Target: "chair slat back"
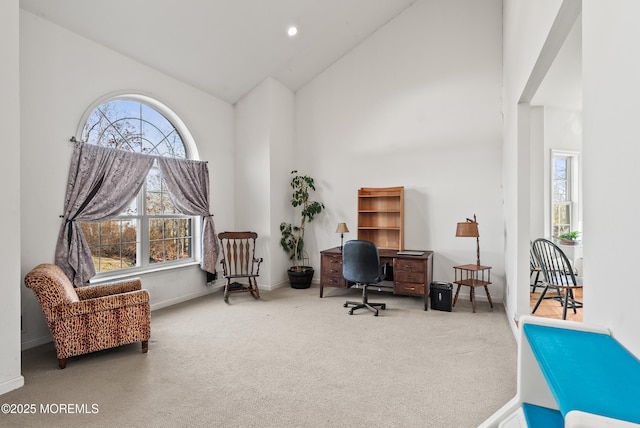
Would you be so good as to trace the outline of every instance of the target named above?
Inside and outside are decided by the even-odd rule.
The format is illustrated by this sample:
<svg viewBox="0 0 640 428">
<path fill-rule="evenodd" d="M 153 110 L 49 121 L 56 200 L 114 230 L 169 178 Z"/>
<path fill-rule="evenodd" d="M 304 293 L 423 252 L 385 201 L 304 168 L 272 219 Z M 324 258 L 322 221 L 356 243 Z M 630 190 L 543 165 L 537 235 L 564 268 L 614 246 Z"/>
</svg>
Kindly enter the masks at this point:
<svg viewBox="0 0 640 428">
<path fill-rule="evenodd" d="M 223 267 L 225 276 L 245 276 L 257 274 L 254 270 L 257 260 L 255 260 L 255 248 L 257 232 L 223 232 L 218 235 L 221 242 L 222 258 Z"/>
<path fill-rule="evenodd" d="M 544 238 L 539 238 L 534 241 L 532 246 L 534 255 L 543 274 L 544 279 L 546 283 L 557 286 L 572 287 L 578 285 L 574 271 L 569 260 L 563 251 L 554 243 Z"/>
<path fill-rule="evenodd" d="M 530 242 L 530 271 L 534 271 L 538 269 L 539 269 L 539 265 L 535 257 L 533 249 L 533 244 L 534 243 Z"/>
</svg>

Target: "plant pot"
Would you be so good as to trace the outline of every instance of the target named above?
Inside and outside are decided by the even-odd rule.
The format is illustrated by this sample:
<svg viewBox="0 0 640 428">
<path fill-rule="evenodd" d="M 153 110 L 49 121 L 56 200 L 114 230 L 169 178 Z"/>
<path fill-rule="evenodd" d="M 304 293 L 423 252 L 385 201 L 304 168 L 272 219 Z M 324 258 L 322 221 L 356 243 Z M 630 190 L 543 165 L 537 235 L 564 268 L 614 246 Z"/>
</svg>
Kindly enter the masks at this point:
<svg viewBox="0 0 640 428">
<path fill-rule="evenodd" d="M 295 289 L 305 289 L 310 287 L 314 273 L 314 269 L 309 266 L 301 266 L 302 270 L 298 271 L 291 268 L 287 271 L 289 279 L 290 286 Z"/>
<path fill-rule="evenodd" d="M 560 244 L 565 245 L 577 245 L 578 242 L 575 240 L 571 240 L 563 238 L 560 238 L 559 241 Z"/>
</svg>

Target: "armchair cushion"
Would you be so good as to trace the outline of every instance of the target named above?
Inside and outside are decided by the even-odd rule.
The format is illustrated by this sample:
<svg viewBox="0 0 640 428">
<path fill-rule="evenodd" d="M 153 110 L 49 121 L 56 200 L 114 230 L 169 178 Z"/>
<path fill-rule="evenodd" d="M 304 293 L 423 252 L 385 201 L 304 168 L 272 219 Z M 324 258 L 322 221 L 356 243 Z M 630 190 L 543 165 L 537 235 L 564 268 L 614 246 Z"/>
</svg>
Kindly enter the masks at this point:
<svg viewBox="0 0 640 428">
<path fill-rule="evenodd" d="M 89 286 L 75 289 L 79 300 L 83 300 L 100 297 L 124 293 L 139 290 L 141 290 L 141 281 L 137 279 L 130 280 L 107 284 Z"/>
</svg>

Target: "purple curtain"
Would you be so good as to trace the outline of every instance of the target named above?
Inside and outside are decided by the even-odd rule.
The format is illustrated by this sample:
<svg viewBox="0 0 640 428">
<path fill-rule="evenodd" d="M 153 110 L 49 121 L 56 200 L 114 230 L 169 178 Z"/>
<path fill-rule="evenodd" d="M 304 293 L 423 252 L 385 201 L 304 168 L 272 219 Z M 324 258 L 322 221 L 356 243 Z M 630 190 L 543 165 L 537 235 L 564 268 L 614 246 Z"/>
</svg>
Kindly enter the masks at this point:
<svg viewBox="0 0 640 428">
<path fill-rule="evenodd" d="M 205 272 L 215 273 L 219 250 L 213 218 L 209 211 L 209 176 L 207 163 L 202 161 L 167 158 L 157 158 L 159 166 L 168 189 L 171 200 L 177 209 L 183 214 L 203 216 L 202 241 L 201 267 Z"/>
<path fill-rule="evenodd" d="M 154 161 L 155 157 L 87 144 L 76 144 L 70 168 L 64 207 L 63 222 L 59 234 L 54 262 L 61 267 L 76 287 L 87 285 L 90 278 L 96 274 L 90 250 L 78 222 L 100 222 L 108 220 L 121 212 L 138 193 Z"/>
</svg>

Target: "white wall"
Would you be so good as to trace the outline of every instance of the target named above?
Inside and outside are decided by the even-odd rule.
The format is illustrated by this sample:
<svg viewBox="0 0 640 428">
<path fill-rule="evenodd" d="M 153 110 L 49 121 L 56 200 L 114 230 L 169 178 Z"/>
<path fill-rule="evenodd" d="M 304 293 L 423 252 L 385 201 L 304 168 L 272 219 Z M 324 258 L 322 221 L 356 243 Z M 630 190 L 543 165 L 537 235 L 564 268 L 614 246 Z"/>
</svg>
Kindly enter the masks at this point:
<svg viewBox="0 0 640 428">
<path fill-rule="evenodd" d="M 21 230 L 20 275 L 24 276 L 30 269 L 40 263 L 53 261 L 70 159 L 73 148 L 68 138 L 77 133 L 83 113 L 95 101 L 115 91 L 129 90 L 146 94 L 163 102 L 182 118 L 196 141 L 201 159 L 209 161 L 211 189 L 211 211 L 218 228 L 234 223 L 234 183 L 233 106 L 162 74 L 20 9 L 21 147 Z M 143 286 L 150 291 L 152 309 L 211 292 L 212 287 L 206 285 L 206 276 L 196 265 L 186 268 L 142 275 Z M 30 347 L 50 340 L 50 335 L 39 306 L 31 290 L 22 287 L 22 312 L 24 316 L 23 348 Z M 16 166 L 17 159 L 8 161 Z"/>
<path fill-rule="evenodd" d="M 547 211 L 549 208 L 549 204 L 545 199 L 548 194 L 546 191 L 548 183 L 546 180 L 545 163 L 545 136 L 544 107 L 538 106 L 536 107 L 531 107 L 531 124 L 530 171 L 530 202 L 531 206 L 530 215 L 530 240 L 546 236 L 545 221 Z"/>
<path fill-rule="evenodd" d="M 289 192 L 289 173 L 292 169 L 294 116 L 294 93 L 272 78 L 268 78 L 240 100 L 236 105 L 236 149 L 235 172 L 236 182 L 235 205 L 236 218 L 232 230 L 252 230 L 259 234 L 255 256 L 263 258 L 258 283 L 261 288 L 272 289 L 282 284 L 286 279 L 286 268 L 289 263 L 286 254 L 279 245 L 280 236 L 279 225 L 281 221 L 290 221 L 291 208 L 288 202 Z"/>
<path fill-rule="evenodd" d="M 18 0 L 0 2 L 0 69 L 0 91 L 2 98 L 0 105 L 0 127 L 3 131 L 3 137 L 0 143 L 2 156 L 0 156 L 0 180 L 3 184 L 0 190 L 0 198 L 3 208 L 0 212 L 0 222 L 5 225 L 3 233 L 6 244 L 0 248 L 0 269 L 2 273 L 0 284 L 0 299 L 2 306 L 0 313 L 0 339 L 3 343 L 0 347 L 0 395 L 23 385 L 24 380 L 21 374 L 20 335 L 20 254 L 21 250 L 20 235 L 21 220 L 20 215 L 20 124 L 19 107 L 20 103 L 19 52 L 19 28 L 18 24 L 19 6 Z"/>
<path fill-rule="evenodd" d="M 585 199 L 584 216 L 585 229 L 589 231 L 584 243 L 584 276 L 589 279 L 584 291 L 584 320 L 609 326 L 616 337 L 636 355 L 640 357 L 640 338 L 637 333 L 640 319 L 637 303 L 640 299 L 640 289 L 632 280 L 637 276 L 639 231 L 637 224 L 640 211 L 640 200 L 637 196 L 637 186 L 640 181 L 638 131 L 637 126 L 640 110 L 637 94 L 640 90 L 640 56 L 636 45 L 640 37 L 640 28 L 637 23 L 640 16 L 640 2 L 633 0 L 613 0 L 605 2 L 590 0 L 583 0 L 583 77 L 584 107 L 583 152 Z"/>
<path fill-rule="evenodd" d="M 530 313 L 529 292 L 529 260 L 530 218 L 531 202 L 530 198 L 531 184 L 530 176 L 531 134 L 531 113 L 529 105 L 520 106 L 519 103 L 563 0 L 518 1 L 514 0 L 503 0 L 503 86 L 502 109 L 504 117 L 502 179 L 504 186 L 504 249 L 505 269 L 507 288 L 504 302 L 509 320 L 515 320 L 519 315 Z M 510 324 L 515 328 L 515 323 Z"/>
<path fill-rule="evenodd" d="M 271 114 L 270 175 L 270 232 L 269 251 L 271 271 L 271 287 L 286 285 L 288 280 L 286 271 L 291 265 L 288 255 L 280 245 L 281 234 L 279 226 L 283 221 L 293 222 L 291 203 L 290 172 L 295 168 L 293 159 L 294 153 L 295 105 L 295 94 L 277 81 L 271 81 L 271 103 L 273 110 Z"/>
<path fill-rule="evenodd" d="M 480 225 L 481 263 L 493 267 L 491 293 L 497 302 L 501 300 L 504 286 L 502 189 L 501 184 L 501 49 L 502 33 L 500 0 L 478 2 L 474 0 L 448 1 L 421 0 L 415 3 L 299 91 L 296 96 L 296 168 L 314 177 L 319 187 L 318 196 L 328 210 L 308 228 L 307 245 L 312 264 L 319 268 L 319 251 L 339 245 L 340 237 L 335 233 L 337 222 L 346 222 L 351 232 L 345 235 L 345 240 L 357 238 L 357 190 L 361 187 L 405 186 L 405 248 L 434 250 L 434 280 L 453 281 L 453 265 L 475 262 L 476 246 L 475 240 L 455 237 L 455 223 L 477 214 Z"/>
</svg>

